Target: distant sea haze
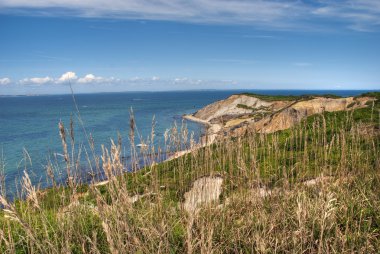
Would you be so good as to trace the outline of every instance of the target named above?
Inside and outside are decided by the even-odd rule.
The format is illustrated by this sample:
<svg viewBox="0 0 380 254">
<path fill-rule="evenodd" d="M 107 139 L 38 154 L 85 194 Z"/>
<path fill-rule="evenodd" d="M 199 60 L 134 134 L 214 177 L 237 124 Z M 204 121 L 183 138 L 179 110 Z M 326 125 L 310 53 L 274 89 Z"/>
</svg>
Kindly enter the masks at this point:
<svg viewBox="0 0 380 254">
<path fill-rule="evenodd" d="M 233 94 L 245 92 L 250 92 L 271 95 L 331 94 L 342 96 L 352 96 L 367 92 L 362 90 L 230 90 L 217 90 L 213 91 L 154 92 L 108 93 L 98 94 L 82 94 L 74 95 L 86 130 L 94 138 L 95 152 L 100 155 L 102 143 L 109 148 L 111 138 L 117 141 L 119 134 L 122 139 L 122 144 L 128 144 L 129 120 L 130 110 L 133 109 L 137 127 L 136 132 L 145 138 L 151 133 L 153 116 L 155 119 L 156 144 L 163 147 L 165 130 L 173 126 L 175 121 L 180 127 L 183 114 L 190 114 L 207 105 L 218 100 L 224 99 Z M 75 136 L 78 144 L 82 143 L 87 145 L 83 129 L 78 120 L 75 106 L 71 95 L 46 95 L 44 96 L 6 96 L 0 97 L 0 143 L 2 151 L 2 159 L 5 171 L 5 182 L 8 195 L 12 196 L 16 190 L 16 183 L 21 177 L 26 167 L 33 182 L 41 184 L 41 187 L 47 187 L 45 167 L 49 158 L 58 157 L 63 153 L 58 128 L 58 124 L 61 119 L 68 129 L 71 117 L 73 117 Z M 196 139 L 200 136 L 204 127 L 192 122 L 187 122 L 188 132 L 194 132 Z M 25 157 L 26 150 L 32 161 L 31 165 Z M 56 177 L 62 181 L 67 177 L 63 174 Z M 127 146 L 122 149 L 128 154 L 129 147 Z M 140 143 L 137 138 L 136 144 Z"/>
</svg>

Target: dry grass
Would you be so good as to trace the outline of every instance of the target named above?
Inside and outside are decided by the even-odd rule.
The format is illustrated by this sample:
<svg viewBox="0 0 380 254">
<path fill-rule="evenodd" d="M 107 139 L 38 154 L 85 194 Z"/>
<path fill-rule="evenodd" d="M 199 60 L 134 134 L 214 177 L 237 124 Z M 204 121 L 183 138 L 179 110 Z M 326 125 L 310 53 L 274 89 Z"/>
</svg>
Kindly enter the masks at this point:
<svg viewBox="0 0 380 254">
<path fill-rule="evenodd" d="M 41 191 L 31 184 L 28 173 L 24 175 L 23 192 L 27 198 L 10 202 L 1 194 L 0 199 L 3 209 L 0 213 L 0 253 L 380 253 L 380 142 L 378 132 L 379 124 L 378 109 L 374 109 L 370 115 L 371 124 L 365 124 L 372 135 L 363 135 L 363 125 L 368 119 L 356 119 L 353 112 L 317 115 L 292 129 L 272 134 L 247 133 L 239 138 L 226 137 L 218 143 L 199 149 L 177 159 L 160 163 L 157 151 L 168 151 L 177 152 L 190 143 L 186 128 L 174 128 L 166 133 L 166 148 L 154 147 L 154 123 L 151 136 L 146 139 L 144 149 L 138 149 L 135 145 L 135 123 L 132 116 L 130 126 L 131 163 L 127 164 L 121 158 L 122 144 L 113 142 L 110 148 L 103 147 L 103 155 L 91 157 L 77 148 L 72 131 L 67 131 L 61 122 L 59 126 L 65 161 L 64 165 L 49 164 L 47 168 L 50 179 L 54 182 L 54 166 L 62 169 L 69 176 L 68 187 L 56 185 L 50 189 Z M 78 161 L 83 161 L 81 157 L 100 168 L 109 180 L 106 184 L 80 186 L 78 176 Z M 136 163 L 142 159 L 148 166 L 137 171 Z M 196 209 L 185 209 L 189 195 Z M 218 183 L 200 184 L 203 179 L 218 179 Z M 362 109 L 358 113 L 364 116 L 368 112 Z M 66 133 L 72 136 L 70 147 Z M 125 167 L 129 167 L 130 173 L 125 173 Z"/>
</svg>

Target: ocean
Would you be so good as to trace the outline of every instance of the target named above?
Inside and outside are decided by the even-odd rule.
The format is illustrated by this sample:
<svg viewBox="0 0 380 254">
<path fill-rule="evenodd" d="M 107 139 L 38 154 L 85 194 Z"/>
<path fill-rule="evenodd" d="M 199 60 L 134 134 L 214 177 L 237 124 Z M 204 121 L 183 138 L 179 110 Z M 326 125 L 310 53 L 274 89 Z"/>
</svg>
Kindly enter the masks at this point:
<svg viewBox="0 0 380 254">
<path fill-rule="evenodd" d="M 352 90 L 348 91 L 339 90 L 335 91 L 287 90 L 219 90 L 215 91 L 187 91 L 165 92 L 134 92 L 87 94 L 77 94 L 75 98 L 86 132 L 93 137 L 96 153 L 100 155 L 101 145 L 110 146 L 110 139 L 118 140 L 118 134 L 123 139 L 122 144 L 128 144 L 129 120 L 130 110 L 133 109 L 138 133 L 144 138 L 150 135 L 153 117 L 155 117 L 155 130 L 157 145 L 163 146 L 163 137 L 165 130 L 173 126 L 174 122 L 181 127 L 182 115 L 191 113 L 211 103 L 228 97 L 233 94 L 244 92 L 251 92 L 271 95 L 332 94 L 343 96 L 357 95 L 367 91 Z M 53 158 L 62 153 L 62 146 L 57 123 L 61 121 L 69 128 L 71 116 L 73 118 L 76 143 L 87 145 L 83 129 L 78 120 L 77 113 L 72 95 L 45 95 L 41 96 L 0 96 L 0 137 L 1 161 L 0 168 L 5 176 L 4 181 L 8 196 L 14 196 L 18 189 L 18 184 L 26 168 L 34 184 L 39 184 L 41 188 L 48 187 L 45 169 L 48 160 Z M 202 126 L 196 123 L 186 122 L 189 132 L 193 132 L 197 139 L 204 131 Z M 58 181 L 64 182 L 66 176 L 63 174 L 55 177 Z M 136 143 L 140 143 L 137 138 Z M 124 149 L 129 149 L 127 145 Z"/>
</svg>

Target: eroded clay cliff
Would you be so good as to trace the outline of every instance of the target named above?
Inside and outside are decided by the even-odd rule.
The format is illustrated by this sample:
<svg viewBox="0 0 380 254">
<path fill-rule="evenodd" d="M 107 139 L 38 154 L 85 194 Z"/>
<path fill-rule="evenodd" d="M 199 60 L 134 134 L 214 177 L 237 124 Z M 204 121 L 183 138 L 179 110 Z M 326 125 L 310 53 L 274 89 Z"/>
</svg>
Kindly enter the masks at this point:
<svg viewBox="0 0 380 254">
<path fill-rule="evenodd" d="M 369 97 L 355 97 L 339 98 L 303 96 L 290 100 L 267 100 L 250 95 L 240 94 L 242 95 L 233 95 L 226 99 L 211 104 L 199 110 L 191 116 L 191 120 L 197 120 L 203 123 L 208 123 L 211 128 L 214 136 L 217 129 L 219 135 L 228 132 L 238 134 L 249 128 L 259 132 L 269 133 L 290 128 L 298 123 L 303 119 L 314 114 L 319 114 L 325 111 L 332 112 L 346 110 L 350 110 L 367 106 L 374 99 Z"/>
</svg>

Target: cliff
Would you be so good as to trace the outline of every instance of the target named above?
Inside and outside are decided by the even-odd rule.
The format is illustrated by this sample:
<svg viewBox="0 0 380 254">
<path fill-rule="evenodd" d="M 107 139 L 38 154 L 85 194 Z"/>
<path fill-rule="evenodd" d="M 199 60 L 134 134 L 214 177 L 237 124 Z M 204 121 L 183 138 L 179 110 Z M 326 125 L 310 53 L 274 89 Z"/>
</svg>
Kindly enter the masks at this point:
<svg viewBox="0 0 380 254">
<path fill-rule="evenodd" d="M 214 139 L 219 135 L 227 133 L 235 135 L 239 135 L 249 129 L 254 130 L 260 133 L 270 133 L 290 128 L 309 116 L 325 112 L 331 112 L 356 109 L 366 107 L 371 104 L 376 99 L 368 96 L 351 97 L 343 98 L 329 95 L 323 96 L 315 96 L 311 95 L 305 96 L 268 96 L 252 94 L 240 94 L 238 95 L 233 95 L 226 99 L 211 104 L 199 110 L 190 116 L 185 116 L 187 119 L 207 124 L 210 126 L 208 134 Z"/>
</svg>

